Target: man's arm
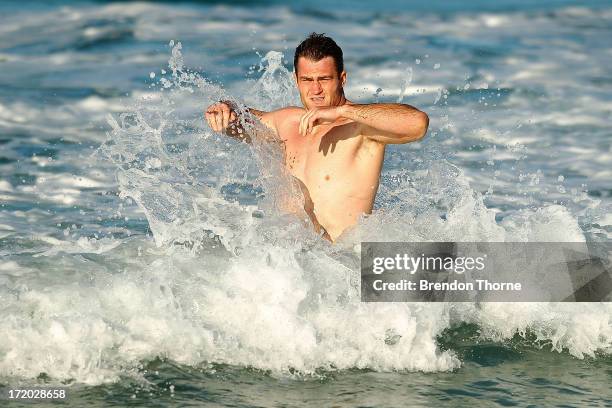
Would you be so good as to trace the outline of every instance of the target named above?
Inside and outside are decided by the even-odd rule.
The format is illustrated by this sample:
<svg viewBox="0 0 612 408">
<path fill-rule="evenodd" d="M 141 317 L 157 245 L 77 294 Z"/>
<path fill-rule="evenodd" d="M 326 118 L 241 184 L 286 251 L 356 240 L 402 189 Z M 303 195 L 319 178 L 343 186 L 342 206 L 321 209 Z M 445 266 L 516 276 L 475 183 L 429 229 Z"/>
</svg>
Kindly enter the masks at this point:
<svg viewBox="0 0 612 408">
<path fill-rule="evenodd" d="M 335 120 L 339 118 L 346 118 L 362 124 L 362 133 L 370 139 L 387 144 L 400 144 L 419 140 L 426 134 L 429 122 L 427 114 L 409 105 L 403 104 L 384 104 L 346 104 L 335 107 L 313 109 L 303 116 L 300 128 L 302 134 L 306 134 L 316 124 Z"/>
<path fill-rule="evenodd" d="M 234 103 L 227 101 L 221 101 L 209 106 L 205 112 L 206 119 L 209 125 L 214 131 L 224 133 L 229 136 L 250 143 L 252 142 L 252 137 L 256 136 L 255 125 L 249 117 L 240 119 L 241 112 Z M 248 112 L 276 134 L 276 128 L 274 118 L 274 112 L 265 112 L 250 108 L 246 108 L 243 113 Z M 246 129 L 243 125 L 243 121 L 253 124 Z"/>
<path fill-rule="evenodd" d="M 353 120 L 363 125 L 363 134 L 369 138 L 387 144 L 397 144 L 406 143 L 418 140 L 424 137 L 428 129 L 429 119 L 427 114 L 409 105 L 403 104 L 373 104 L 353 105 L 345 104 L 340 107 L 340 112 L 343 117 Z"/>
</svg>

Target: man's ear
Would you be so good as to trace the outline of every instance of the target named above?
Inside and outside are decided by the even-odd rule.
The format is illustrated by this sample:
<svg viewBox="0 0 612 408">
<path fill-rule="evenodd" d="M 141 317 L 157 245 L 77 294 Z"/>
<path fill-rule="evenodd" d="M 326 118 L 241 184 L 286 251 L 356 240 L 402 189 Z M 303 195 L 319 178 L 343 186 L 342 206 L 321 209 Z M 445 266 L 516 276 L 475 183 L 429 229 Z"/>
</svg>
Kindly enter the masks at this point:
<svg viewBox="0 0 612 408">
<path fill-rule="evenodd" d="M 298 80 L 297 73 L 294 69 L 293 74 L 293 78 L 296 84 L 297 87 L 298 84 Z"/>
<path fill-rule="evenodd" d="M 346 71 L 343 70 L 340 75 L 340 78 L 342 87 L 344 87 L 344 86 L 346 82 Z"/>
</svg>

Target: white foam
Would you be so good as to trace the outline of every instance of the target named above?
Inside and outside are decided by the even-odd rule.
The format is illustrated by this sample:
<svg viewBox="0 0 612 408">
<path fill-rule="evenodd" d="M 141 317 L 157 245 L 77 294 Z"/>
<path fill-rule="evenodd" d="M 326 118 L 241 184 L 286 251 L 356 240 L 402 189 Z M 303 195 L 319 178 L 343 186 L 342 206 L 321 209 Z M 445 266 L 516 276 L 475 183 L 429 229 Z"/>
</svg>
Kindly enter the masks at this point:
<svg viewBox="0 0 612 408">
<path fill-rule="evenodd" d="M 567 352 L 578 358 L 595 357 L 597 352 L 611 353 L 612 351 L 612 303 L 583 303 L 577 304 L 557 303 L 483 303 L 478 310 L 471 310 L 466 313 L 472 315 L 471 320 L 475 321 L 483 329 L 483 337 L 501 341 L 510 339 L 517 333 L 531 332 L 537 337 L 537 341 L 550 346 L 554 351 Z"/>
<path fill-rule="evenodd" d="M 120 245 L 120 241 L 107 238 L 97 239 L 93 238 L 81 237 L 74 241 L 64 241 L 48 236 L 37 235 L 33 238 L 52 245 L 51 248 L 43 252 L 33 255 L 34 257 L 47 256 L 51 256 L 60 252 L 69 253 L 77 253 L 81 254 L 86 253 L 101 254 L 107 252 Z"/>
<path fill-rule="evenodd" d="M 0 180 L 0 191 L 4 191 L 9 192 L 13 191 L 13 189 L 12 185 L 8 182 L 4 180 Z"/>
</svg>

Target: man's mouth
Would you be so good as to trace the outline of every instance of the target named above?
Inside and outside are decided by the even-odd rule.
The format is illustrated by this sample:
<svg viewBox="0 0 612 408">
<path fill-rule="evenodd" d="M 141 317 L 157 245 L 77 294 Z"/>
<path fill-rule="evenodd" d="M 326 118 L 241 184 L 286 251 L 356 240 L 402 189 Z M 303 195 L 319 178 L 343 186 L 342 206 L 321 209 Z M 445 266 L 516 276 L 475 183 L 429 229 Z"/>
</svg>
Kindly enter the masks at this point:
<svg viewBox="0 0 612 408">
<path fill-rule="evenodd" d="M 316 103 L 320 103 L 324 102 L 325 98 L 323 97 L 311 97 L 311 100 Z"/>
</svg>

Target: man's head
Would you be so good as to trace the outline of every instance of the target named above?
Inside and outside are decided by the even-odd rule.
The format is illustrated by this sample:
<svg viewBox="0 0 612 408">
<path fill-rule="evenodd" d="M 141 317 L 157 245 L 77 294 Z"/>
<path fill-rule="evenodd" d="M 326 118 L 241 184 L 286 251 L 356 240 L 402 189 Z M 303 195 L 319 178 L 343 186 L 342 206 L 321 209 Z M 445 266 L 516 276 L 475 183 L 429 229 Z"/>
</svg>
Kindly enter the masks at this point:
<svg viewBox="0 0 612 408">
<path fill-rule="evenodd" d="M 344 68 L 342 51 L 334 40 L 322 34 L 311 33 L 296 49 L 294 59 L 295 78 L 303 105 L 309 110 L 315 107 L 336 106 L 345 102 L 343 89 L 346 79 Z"/>
</svg>

